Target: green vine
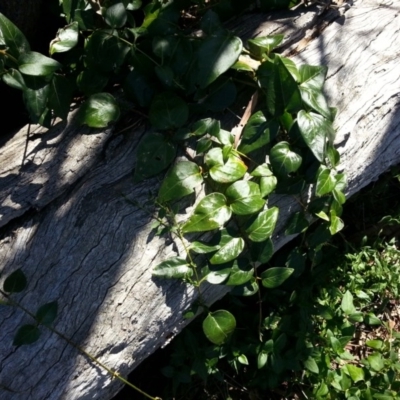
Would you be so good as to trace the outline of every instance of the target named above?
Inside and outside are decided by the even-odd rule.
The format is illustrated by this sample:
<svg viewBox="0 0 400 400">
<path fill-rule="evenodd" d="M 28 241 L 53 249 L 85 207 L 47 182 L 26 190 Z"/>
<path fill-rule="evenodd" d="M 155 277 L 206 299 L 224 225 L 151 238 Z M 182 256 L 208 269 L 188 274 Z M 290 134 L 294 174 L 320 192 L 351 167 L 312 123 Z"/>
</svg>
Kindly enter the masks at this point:
<svg viewBox="0 0 400 400">
<path fill-rule="evenodd" d="M 247 296 L 257 294 L 261 285 L 271 290 L 293 276 L 294 268 L 273 266 L 258 275 L 257 267 L 268 262 L 274 252 L 272 238 L 278 221 L 287 211 L 268 204 L 274 194 L 295 196 L 302 209 L 289 215 L 285 235 L 304 234 L 315 217 L 323 221 L 311 246 L 311 257 L 317 257 L 327 239 L 344 228 L 340 217 L 345 197 L 343 193 L 346 178 L 339 168 L 340 157 L 333 145 L 335 134 L 333 126 L 336 110 L 328 106 L 322 90 L 328 69 L 322 66 L 298 65 L 273 51 L 282 43 L 283 35 L 276 35 L 248 40 L 245 45 L 219 21 L 245 9 L 243 2 L 188 0 L 175 1 L 165 0 L 141 1 L 62 0 L 61 6 L 68 25 L 58 31 L 56 38 L 50 44 L 50 57 L 30 50 L 30 45 L 20 30 L 0 13 L 0 73 L 4 83 L 21 91 L 32 121 L 48 127 L 54 118 L 66 119 L 73 101 L 79 104 L 78 121 L 94 128 L 102 128 L 118 120 L 121 114 L 130 111 L 121 106 L 119 93 L 133 103 L 134 112 L 147 117 L 150 127 L 138 147 L 133 181 L 138 182 L 152 177 L 168 169 L 157 196 L 158 214 L 154 226 L 158 234 L 173 234 L 181 243 L 182 253 L 157 265 L 152 272 L 155 277 L 182 279 L 197 288 L 201 307 L 208 312 L 202 325 L 208 339 L 218 346 L 227 342 L 236 326 L 235 316 L 228 310 L 210 311 L 200 297 L 205 284 L 226 285 L 239 295 Z M 174 210 L 180 207 L 175 203 L 201 189 L 205 190 L 186 221 L 177 224 Z M 263 342 L 261 326 L 263 318 L 260 296 L 259 317 L 259 339 Z M 210 240 L 200 242 L 195 236 L 208 231 Z M 223 112 L 227 110 L 239 120 L 229 123 Z M 262 10 L 271 9 L 271 2 L 261 1 Z M 185 148 L 186 158 L 175 161 Z"/>
</svg>

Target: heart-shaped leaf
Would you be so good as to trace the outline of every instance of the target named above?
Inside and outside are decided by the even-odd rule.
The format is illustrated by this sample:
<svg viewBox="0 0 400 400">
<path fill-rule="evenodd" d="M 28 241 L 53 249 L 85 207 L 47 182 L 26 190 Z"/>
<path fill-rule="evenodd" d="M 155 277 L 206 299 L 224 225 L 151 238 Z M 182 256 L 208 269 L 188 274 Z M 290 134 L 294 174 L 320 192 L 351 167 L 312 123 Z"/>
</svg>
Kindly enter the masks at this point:
<svg viewBox="0 0 400 400">
<path fill-rule="evenodd" d="M 189 110 L 187 104 L 183 99 L 171 92 L 165 92 L 155 96 L 151 104 L 149 112 L 149 119 L 153 126 L 160 129 L 171 129 L 180 127 L 187 121 Z"/>
<path fill-rule="evenodd" d="M 316 190 L 316 195 L 320 197 L 328 193 L 332 192 L 332 191 L 335 187 L 336 184 L 336 180 L 334 176 L 332 171 L 329 168 L 323 167 L 318 175 L 317 179 Z"/>
<path fill-rule="evenodd" d="M 274 191 L 277 185 L 278 179 L 274 176 L 269 176 L 267 177 L 262 177 L 260 180 L 260 188 L 261 196 L 265 198 L 267 196 Z"/>
<path fill-rule="evenodd" d="M 322 92 L 308 88 L 304 88 L 300 86 L 301 97 L 305 104 L 326 118 L 330 120 L 332 119 L 331 111 L 329 107 L 325 97 Z"/>
<path fill-rule="evenodd" d="M 39 339 L 41 333 L 38 327 L 34 325 L 28 324 L 21 326 L 16 333 L 14 337 L 13 344 L 15 346 L 27 345 L 31 344 L 35 342 Z"/>
<path fill-rule="evenodd" d="M 59 30 L 55 39 L 50 42 L 50 54 L 59 53 L 68 51 L 77 45 L 78 41 L 79 33 L 79 26 L 78 22 L 74 22 Z"/>
<path fill-rule="evenodd" d="M 231 268 L 231 271 L 228 279 L 225 283 L 225 285 L 230 286 L 238 286 L 243 285 L 252 279 L 254 275 L 254 269 L 248 261 L 247 259 L 241 259 L 235 260 Z"/>
<path fill-rule="evenodd" d="M 115 28 L 119 28 L 123 27 L 126 23 L 127 19 L 127 13 L 124 5 L 122 2 L 118 2 L 108 7 L 105 13 L 104 18 L 106 22 L 110 27 Z"/>
<path fill-rule="evenodd" d="M 301 87 L 306 88 L 317 91 L 321 91 L 323 87 L 326 77 L 328 70 L 326 66 L 321 66 L 301 65 L 299 69 Z"/>
<path fill-rule="evenodd" d="M 262 208 L 265 204 L 265 200 L 261 196 L 259 187 L 256 183 L 248 181 L 241 180 L 236 182 L 229 186 L 226 191 L 226 195 L 230 203 L 230 207 L 234 214 L 241 215 L 248 215 L 256 212 Z"/>
<path fill-rule="evenodd" d="M 263 286 L 267 288 L 275 288 L 279 286 L 284 282 L 291 276 L 295 269 L 290 268 L 280 267 L 273 267 L 268 269 L 261 274 L 262 282 Z"/>
<path fill-rule="evenodd" d="M 235 259 L 241 254 L 244 248 L 245 244 L 243 238 L 233 238 L 222 246 L 220 248 L 211 258 L 210 261 L 211 264 L 221 264 L 226 263 Z"/>
<path fill-rule="evenodd" d="M 183 161 L 176 164 L 166 175 L 159 191 L 158 198 L 160 202 L 164 202 L 179 199 L 194 192 L 194 188 L 203 182 L 203 180 L 199 166 L 193 162 Z"/>
<path fill-rule="evenodd" d="M 211 168 L 209 172 L 212 179 L 217 182 L 222 183 L 228 183 L 233 182 L 243 177 L 247 171 L 247 167 L 241 159 L 234 155 L 230 155 L 226 163 L 222 165 L 216 165 Z"/>
<path fill-rule="evenodd" d="M 21 269 L 17 269 L 17 270 L 10 274 L 5 280 L 3 285 L 3 289 L 5 292 L 12 293 L 20 292 L 24 290 L 27 284 L 27 280 L 24 273 L 23 273 Z"/>
<path fill-rule="evenodd" d="M 246 230 L 246 232 L 250 240 L 254 242 L 262 242 L 269 238 L 272 234 L 275 228 L 279 213 L 279 209 L 276 207 L 272 207 L 271 209 L 265 210 L 258 214 L 254 220 Z"/>
<path fill-rule="evenodd" d="M 191 276 L 193 272 L 192 268 L 190 266 L 185 259 L 178 257 L 173 257 L 158 264 L 153 270 L 152 274 L 157 277 L 164 278 L 182 278 Z"/>
<path fill-rule="evenodd" d="M 119 107 L 114 97 L 108 93 L 98 93 L 89 97 L 79 108 L 77 118 L 81 124 L 86 124 L 90 127 L 95 128 L 105 128 L 110 122 L 114 122 L 119 119 L 120 113 Z"/>
<path fill-rule="evenodd" d="M 298 170 L 301 165 L 302 161 L 302 157 L 298 154 L 291 150 L 288 142 L 282 141 L 277 144 L 271 149 L 270 156 L 270 161 L 273 168 L 274 173 L 280 176 L 284 176 L 289 174 Z"/>
<path fill-rule="evenodd" d="M 235 330 L 236 325 L 236 321 L 233 315 L 229 312 L 225 310 L 219 310 L 214 312 L 208 314 L 208 315 L 203 322 L 203 330 L 207 338 L 213 343 L 217 345 L 220 345 L 224 343 L 232 332 Z"/>
<path fill-rule="evenodd" d="M 50 75 L 63 66 L 58 62 L 37 52 L 29 51 L 31 52 L 22 53 L 18 60 L 18 67 L 20 72 L 26 75 L 37 76 L 43 76 Z"/>
<path fill-rule="evenodd" d="M 193 214 L 182 227 L 182 232 L 184 233 L 208 231 L 222 227 L 231 217 L 231 210 L 227 205 L 225 196 L 220 193 L 212 193 L 212 194 L 205 196 L 199 203 L 195 209 Z"/>
<path fill-rule="evenodd" d="M 256 59 L 261 59 L 267 55 L 283 41 L 284 35 L 282 34 L 278 34 L 276 35 L 272 35 L 264 37 L 260 37 L 253 39 L 248 40 L 248 46 L 251 53 Z"/>
<path fill-rule="evenodd" d="M 172 143 L 166 136 L 160 133 L 155 132 L 151 133 L 147 133 L 140 142 L 137 151 L 137 158 L 135 170 L 134 180 L 138 182 L 158 174 L 159 173 L 169 166 L 176 156 L 176 145 Z"/>
<path fill-rule="evenodd" d="M 26 85 L 24 79 L 22 75 L 18 70 L 10 68 L 2 77 L 3 81 L 9 86 L 15 89 L 22 90 L 26 89 Z"/>
<path fill-rule="evenodd" d="M 6 51 L 16 59 L 18 59 L 20 55 L 26 53 L 30 51 L 30 47 L 29 43 L 24 35 L 17 26 L 13 24 L 10 20 L 0 13 L 0 44 L 7 46 L 8 50 Z"/>
</svg>

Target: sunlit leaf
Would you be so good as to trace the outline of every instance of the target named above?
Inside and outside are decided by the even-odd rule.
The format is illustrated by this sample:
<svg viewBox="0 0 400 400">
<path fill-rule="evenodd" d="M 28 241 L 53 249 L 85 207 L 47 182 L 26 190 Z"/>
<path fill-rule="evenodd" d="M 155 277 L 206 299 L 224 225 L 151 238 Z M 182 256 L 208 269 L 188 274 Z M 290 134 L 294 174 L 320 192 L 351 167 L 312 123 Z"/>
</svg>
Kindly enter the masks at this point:
<svg viewBox="0 0 400 400">
<path fill-rule="evenodd" d="M 217 165 L 213 166 L 210 170 L 210 176 L 214 181 L 222 183 L 226 183 L 233 182 L 243 177 L 247 170 L 247 167 L 241 159 L 234 155 L 230 155 L 226 163 L 222 165 Z"/>
<path fill-rule="evenodd" d="M 217 345 L 220 345 L 224 343 L 232 332 L 235 330 L 236 325 L 236 321 L 233 315 L 229 312 L 225 310 L 219 310 L 214 312 L 208 314 L 208 315 L 203 322 L 203 330 L 207 338 L 213 343 Z"/>
<path fill-rule="evenodd" d="M 21 55 L 18 60 L 18 67 L 20 72 L 26 75 L 37 76 L 43 76 L 50 75 L 63 66 L 58 62 L 37 52 L 30 51 L 22 54 Z"/>
<path fill-rule="evenodd" d="M 193 214 L 182 227 L 182 233 L 208 231 L 222 227 L 231 217 L 231 211 L 226 202 L 226 197 L 220 193 L 212 193 L 212 194 L 205 196 L 199 203 L 195 209 Z"/>
<path fill-rule="evenodd" d="M 237 258 L 242 252 L 244 248 L 245 244 L 243 238 L 232 238 L 231 240 L 222 246 L 220 248 L 211 258 L 210 261 L 211 264 L 222 264 L 228 262 Z"/>
<path fill-rule="evenodd" d="M 164 202 L 179 199 L 194 192 L 194 188 L 202 183 L 203 180 L 199 166 L 193 162 L 185 161 L 181 161 L 176 164 L 166 175 L 159 191 L 158 198 L 160 202 Z"/>
<path fill-rule="evenodd" d="M 90 127 L 95 128 L 102 128 L 107 126 L 110 122 L 114 122 L 118 120 L 120 115 L 119 107 L 114 97 L 108 93 L 98 93 L 91 96 L 80 106 L 77 118 L 81 124 L 86 124 Z"/>
<path fill-rule="evenodd" d="M 275 228 L 279 213 L 279 210 L 276 206 L 271 208 L 260 212 L 248 228 L 246 228 L 246 232 L 250 240 L 257 242 L 262 242 L 269 238 L 272 234 Z"/>
<path fill-rule="evenodd" d="M 326 66 L 318 66 L 304 65 L 304 64 L 299 67 L 301 87 L 305 88 L 312 89 L 312 90 L 321 91 L 323 87 L 326 77 L 328 70 Z"/>
<path fill-rule="evenodd" d="M 324 167 L 322 167 L 319 174 L 318 173 L 316 188 L 316 195 L 320 197 L 328 193 L 332 192 L 336 184 L 336 181 L 332 171 L 328 168 Z"/>
<path fill-rule="evenodd" d="M 295 269 L 290 268 L 280 267 L 273 267 L 268 269 L 261 274 L 262 283 L 264 287 L 269 288 L 274 288 L 280 286 L 284 282 L 291 276 Z"/>
<path fill-rule="evenodd" d="M 302 161 L 302 157 L 295 152 L 291 150 L 288 142 L 282 141 L 277 144 L 271 149 L 270 156 L 270 161 L 273 168 L 274 173 L 278 175 L 286 175 L 293 172 L 297 171 L 301 165 Z"/>
<path fill-rule="evenodd" d="M 185 259 L 178 257 L 173 257 L 162 262 L 156 266 L 153 270 L 152 274 L 157 277 L 164 278 L 182 278 L 192 276 L 193 270 Z"/>
<path fill-rule="evenodd" d="M 277 35 L 272 35 L 264 37 L 260 37 L 253 39 L 248 40 L 247 44 L 251 53 L 255 58 L 260 59 L 264 58 L 267 55 L 283 41 L 284 35 L 282 34 L 275 34 Z"/>
<path fill-rule="evenodd" d="M 8 50 L 7 51 L 10 55 L 16 59 L 18 59 L 20 55 L 26 53 L 30 51 L 30 46 L 26 38 L 16 25 L 13 24 L 10 20 L 0 13 L 0 44 L 7 46 Z"/>
<path fill-rule="evenodd" d="M 50 43 L 50 54 L 59 53 L 68 51 L 77 45 L 79 36 L 79 26 L 77 22 L 74 22 L 68 25 L 63 28 L 58 30 L 55 40 L 54 38 Z"/>
<path fill-rule="evenodd" d="M 225 193 L 230 203 L 230 207 L 234 214 L 241 215 L 248 215 L 256 212 L 262 208 L 266 201 L 262 199 L 259 186 L 256 183 L 248 181 L 241 180 L 236 182 L 229 186 Z"/>
</svg>

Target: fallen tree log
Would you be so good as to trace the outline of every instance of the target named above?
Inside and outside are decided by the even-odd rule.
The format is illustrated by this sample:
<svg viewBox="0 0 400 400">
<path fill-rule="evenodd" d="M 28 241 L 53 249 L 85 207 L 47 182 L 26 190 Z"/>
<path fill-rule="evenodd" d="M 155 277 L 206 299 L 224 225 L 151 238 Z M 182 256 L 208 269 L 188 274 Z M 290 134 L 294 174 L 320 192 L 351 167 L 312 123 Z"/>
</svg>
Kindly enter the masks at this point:
<svg viewBox="0 0 400 400">
<path fill-rule="evenodd" d="M 48 132 L 36 128 L 31 132 L 25 157 L 26 129 L 22 130 L 0 149 L 1 225 L 0 257 L 2 268 L 1 280 L 17 268 L 22 268 L 28 279 L 28 289 L 14 298 L 33 312 L 46 302 L 57 300 L 60 307 L 55 328 L 108 366 L 125 375 L 157 348 L 182 329 L 185 324 L 181 315 L 196 298 L 196 293 L 179 282 L 152 279 L 150 269 L 175 250 L 174 245 L 151 235 L 151 215 L 126 201 L 125 196 L 143 205 L 147 201 L 150 191 L 157 191 L 158 177 L 134 185 L 131 176 L 138 142 L 146 129 L 139 123 L 123 134 L 111 129 L 95 133 L 76 126 L 72 115 L 67 124 L 58 125 Z M 400 25 L 399 14 L 400 6 L 393 1 L 358 0 L 342 17 L 331 11 L 320 16 L 316 10 L 299 9 L 296 18 L 275 16 L 276 20 L 260 28 L 252 24 L 257 22 L 253 16 L 239 26 L 251 27 L 243 35 L 264 35 L 284 30 L 289 34 L 283 50 L 297 62 L 328 65 L 329 69 L 326 92 L 331 104 L 335 104 L 339 110 L 336 122 L 338 148 L 342 156 L 342 164 L 349 177 L 348 195 L 355 193 L 400 160 L 400 78 L 398 72 Z M 58 336 L 44 330 L 39 341 L 30 346 L 12 347 L 12 337 L 20 325 L 30 321 L 27 315 L 10 307 L 1 307 L 0 312 L 0 386 L 2 399 L 108 399 L 119 390 L 120 384 Z M 210 304 L 224 294 L 224 288 L 209 285 L 203 293 Z M 274 241 L 276 249 L 291 239 L 283 234 L 285 220 L 281 217 Z M 275 197 L 281 209 L 292 210 L 297 204 L 289 197 Z"/>
</svg>

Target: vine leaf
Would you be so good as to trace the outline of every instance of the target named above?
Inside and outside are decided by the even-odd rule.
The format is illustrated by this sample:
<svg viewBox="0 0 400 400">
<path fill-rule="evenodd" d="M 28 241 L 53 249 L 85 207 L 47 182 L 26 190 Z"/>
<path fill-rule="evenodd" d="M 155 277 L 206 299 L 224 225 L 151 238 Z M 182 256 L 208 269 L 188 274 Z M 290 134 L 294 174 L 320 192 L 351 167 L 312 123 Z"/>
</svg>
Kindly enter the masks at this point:
<svg viewBox="0 0 400 400">
<path fill-rule="evenodd" d="M 174 159 L 176 155 L 176 145 L 170 142 L 166 136 L 160 133 L 152 132 L 154 133 L 147 133 L 138 145 L 137 154 L 137 159 L 134 177 L 134 181 L 138 182 L 155 175 L 167 168 Z"/>
<path fill-rule="evenodd" d="M 284 282 L 291 276 L 295 269 L 283 267 L 272 267 L 265 271 L 261 274 L 262 282 L 263 286 L 267 288 L 275 288 L 279 286 Z"/>
<path fill-rule="evenodd" d="M 243 238 L 233 238 L 222 246 L 220 248 L 211 258 L 210 261 L 211 264 L 222 264 L 233 260 L 237 258 L 242 252 L 244 248 L 245 244 Z"/>
<path fill-rule="evenodd" d="M 225 224 L 231 217 L 232 212 L 226 203 L 226 197 L 220 193 L 212 193 L 204 197 L 199 203 L 195 209 L 193 214 L 182 227 L 182 233 L 209 231 L 219 228 Z"/>
<path fill-rule="evenodd" d="M 206 276 L 207 283 L 208 282 L 212 284 L 217 285 L 218 285 L 224 282 L 229 276 L 231 272 L 231 268 L 221 268 L 223 269 L 214 270 L 210 271 Z"/>
<path fill-rule="evenodd" d="M 319 197 L 331 192 L 335 188 L 336 182 L 336 180 L 332 172 L 329 168 L 323 167 L 318 175 L 317 179 L 316 190 L 316 195 Z"/>
<path fill-rule="evenodd" d="M 246 259 L 239 259 L 234 262 L 230 270 L 229 278 L 225 283 L 225 285 L 230 286 L 240 286 L 245 284 L 253 278 L 254 274 L 254 270 L 253 268 Z"/>
<path fill-rule="evenodd" d="M 279 213 L 279 210 L 276 206 L 271 208 L 263 211 L 257 215 L 257 216 L 251 224 L 246 230 L 246 234 L 247 233 L 250 240 L 254 242 L 262 242 L 269 238 L 272 234 L 275 228 Z"/>
<path fill-rule="evenodd" d="M 178 128 L 185 124 L 188 118 L 189 110 L 187 104 L 183 99 L 171 92 L 165 92 L 155 96 L 150 106 L 149 115 L 149 119 L 153 126 L 159 129 L 169 129 Z"/>
<path fill-rule="evenodd" d="M 127 13 L 124 4 L 121 2 L 119 2 L 107 8 L 107 9 L 104 16 L 105 22 L 111 27 L 115 29 L 116 28 L 121 28 L 126 24 L 127 18 Z"/>
<path fill-rule="evenodd" d="M 284 176 L 290 173 L 297 171 L 301 165 L 302 161 L 302 157 L 298 154 L 291 150 L 288 142 L 282 141 L 277 144 L 271 149 L 270 156 L 270 161 L 273 168 L 275 174 L 279 175 Z"/>
<path fill-rule="evenodd" d="M 189 249 L 190 250 L 191 250 L 198 254 L 205 254 L 213 252 L 219 249 L 221 247 L 218 245 L 208 245 L 204 243 L 197 241 L 193 241 L 195 242 L 191 242 Z"/>
<path fill-rule="evenodd" d="M 5 292 L 12 293 L 20 292 L 24 290 L 27 285 L 27 280 L 24 273 L 23 273 L 21 269 L 17 269 L 17 270 L 10 274 L 5 280 L 3 285 L 3 289 Z"/>
<path fill-rule="evenodd" d="M 278 179 L 274 176 L 271 176 L 267 177 L 261 177 L 260 182 L 260 188 L 261 196 L 264 197 L 268 196 L 269 194 L 273 192 L 277 185 Z"/>
<path fill-rule="evenodd" d="M 54 114 L 62 119 L 66 119 L 68 115 L 73 92 L 73 88 L 68 80 L 63 76 L 56 74 L 55 73 L 50 84 L 49 91 L 48 105 L 53 111 L 54 109 Z"/>
<path fill-rule="evenodd" d="M 38 77 L 26 77 L 25 81 L 27 85 L 23 92 L 23 97 L 25 105 L 29 113 L 32 122 L 37 123 L 43 123 L 48 112 L 47 106 L 50 89 L 50 85 L 43 80 L 42 78 Z"/>
<path fill-rule="evenodd" d="M 203 40 L 195 56 L 197 61 L 196 68 L 192 73 L 195 78 L 196 82 L 201 88 L 205 88 L 214 81 L 222 74 L 228 70 L 237 60 L 242 50 L 242 41 L 237 37 L 229 34 L 219 35 L 221 34 L 209 36 Z"/>
<path fill-rule="evenodd" d="M 24 79 L 22 75 L 18 70 L 11 68 L 2 76 L 3 81 L 9 86 L 15 89 L 21 90 L 25 90 L 26 89 L 26 85 Z"/>
<path fill-rule="evenodd" d="M 236 321 L 233 315 L 229 312 L 225 310 L 219 310 L 214 312 L 208 314 L 208 315 L 203 322 L 203 330 L 207 338 L 213 343 L 217 345 L 220 345 L 224 343 L 232 332 L 236 329 Z"/>
<path fill-rule="evenodd" d="M 55 39 L 50 42 L 50 54 L 59 53 L 68 51 L 77 45 L 79 36 L 79 26 L 78 22 L 74 22 L 59 30 Z"/>
<path fill-rule="evenodd" d="M 334 138 L 334 130 L 330 121 L 318 114 L 312 112 L 308 113 L 302 109 L 297 116 L 297 121 L 300 132 L 305 142 L 319 162 L 324 162 L 326 147 L 326 138 L 328 137 L 331 142 Z"/>
<path fill-rule="evenodd" d="M 54 301 L 49 303 L 45 304 L 39 308 L 36 314 L 36 318 L 38 322 L 44 325 L 51 325 L 54 321 L 57 315 L 58 309 L 58 305 L 57 301 Z"/>
<path fill-rule="evenodd" d="M 288 225 L 285 231 L 285 235 L 290 235 L 304 232 L 308 227 L 309 223 L 304 213 L 305 212 L 297 212 L 293 214 L 292 214 L 290 218 L 289 217 Z"/>
<path fill-rule="evenodd" d="M 284 35 L 282 34 L 278 34 L 276 35 L 272 35 L 264 37 L 260 37 L 253 39 L 248 40 L 247 44 L 250 51 L 253 56 L 257 59 L 263 59 L 267 55 L 283 41 Z"/>
<path fill-rule="evenodd" d="M 230 293 L 235 296 L 245 296 L 243 297 L 251 296 L 258 292 L 259 288 L 258 284 L 254 278 L 242 285 L 235 286 Z"/>
<path fill-rule="evenodd" d="M 316 91 L 321 91 L 323 87 L 326 77 L 328 70 L 326 66 L 321 66 L 301 65 L 299 69 L 301 87 L 309 89 Z"/>
<path fill-rule="evenodd" d="M 41 333 L 37 326 L 29 324 L 28 324 L 21 326 L 16 333 L 14 337 L 13 344 L 14 346 L 18 346 L 31 344 L 35 342 L 39 339 Z"/>
<path fill-rule="evenodd" d="M 37 52 L 30 51 L 22 54 L 21 55 L 18 60 L 19 68 L 20 72 L 26 75 L 37 76 L 45 76 L 51 74 L 63 66 L 58 62 Z"/>
<path fill-rule="evenodd" d="M 194 188 L 203 182 L 201 171 L 198 165 L 192 162 L 187 161 L 183 161 L 176 164 L 166 175 L 159 191 L 158 198 L 160 202 L 165 202 L 179 199 L 194 192 Z"/>
<path fill-rule="evenodd" d="M 0 13 L 0 45 L 5 45 L 9 49 L 6 51 L 16 59 L 18 59 L 20 55 L 26 53 L 30 51 L 30 47 L 29 43 L 23 33 L 10 20 Z"/>
<path fill-rule="evenodd" d="M 157 277 L 164 278 L 182 278 L 191 276 L 193 272 L 192 268 L 190 266 L 185 259 L 178 257 L 173 257 L 158 264 L 153 270 L 152 274 Z"/>
<path fill-rule="evenodd" d="M 259 265 L 264 264 L 270 260 L 274 252 L 273 243 L 271 239 L 270 238 L 265 241 L 259 242 L 255 242 L 251 243 L 250 248 L 250 252 L 251 260 Z"/>
<path fill-rule="evenodd" d="M 260 210 L 265 204 L 265 200 L 261 198 L 260 187 L 256 183 L 242 180 L 236 182 L 229 186 L 226 191 L 226 195 L 230 203 L 230 207 L 234 214 L 241 215 L 247 215 L 252 214 Z"/>
<path fill-rule="evenodd" d="M 82 124 L 86 124 L 90 127 L 95 128 L 102 128 L 107 126 L 111 122 L 118 120 L 120 113 L 118 105 L 114 97 L 108 93 L 98 93 L 89 97 L 79 108 L 77 117 L 79 122 Z"/>
<path fill-rule="evenodd" d="M 217 182 L 222 183 L 228 183 L 233 182 L 243 177 L 247 171 L 247 167 L 242 160 L 238 157 L 234 155 L 230 155 L 226 163 L 222 165 L 218 164 L 212 167 L 209 172 L 212 179 Z"/>
</svg>

